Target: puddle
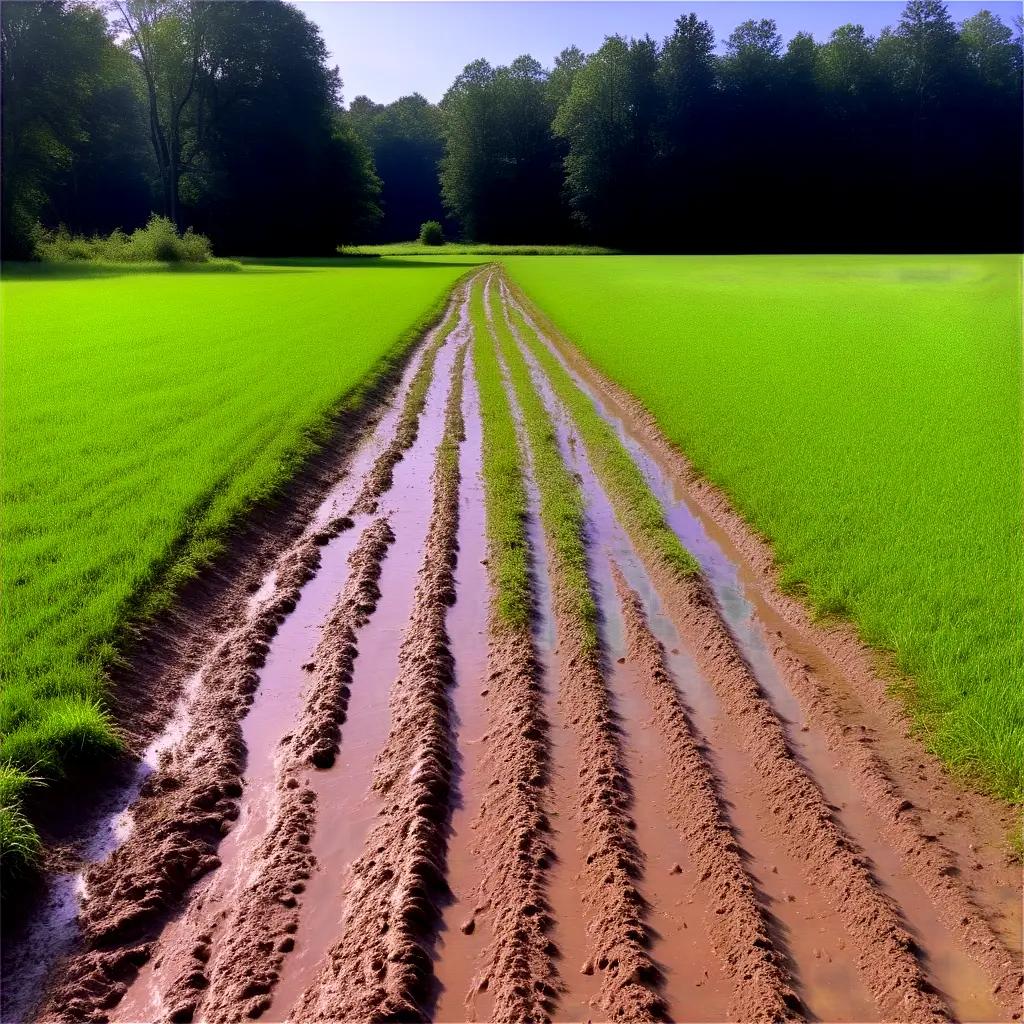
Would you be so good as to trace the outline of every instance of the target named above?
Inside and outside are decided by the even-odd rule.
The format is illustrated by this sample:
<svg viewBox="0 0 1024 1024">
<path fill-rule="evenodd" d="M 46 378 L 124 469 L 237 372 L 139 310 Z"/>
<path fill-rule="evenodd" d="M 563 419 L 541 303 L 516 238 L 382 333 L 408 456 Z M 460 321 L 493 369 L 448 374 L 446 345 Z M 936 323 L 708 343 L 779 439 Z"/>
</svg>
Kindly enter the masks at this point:
<svg viewBox="0 0 1024 1024">
<path fill-rule="evenodd" d="M 280 977 L 272 993 L 271 1015 L 283 1020 L 316 978 L 322 960 L 337 940 L 344 914 L 344 893 L 351 876 L 351 864 L 359 857 L 382 805 L 372 789 L 375 760 L 386 743 L 390 728 L 389 694 L 398 672 L 399 649 L 408 622 L 432 506 L 432 475 L 444 425 L 444 406 L 449 386 L 454 354 L 461 336 L 453 335 L 439 351 L 415 443 L 394 467 L 392 488 L 382 497 L 377 515 L 387 514 L 396 538 L 384 561 L 379 582 L 381 596 L 368 624 L 360 630 L 347 716 L 343 728 L 338 760 L 330 770 L 310 772 L 304 780 L 318 795 L 318 819 L 310 844 L 318 866 L 307 883 L 300 908 L 295 950 L 285 958 Z"/>
</svg>

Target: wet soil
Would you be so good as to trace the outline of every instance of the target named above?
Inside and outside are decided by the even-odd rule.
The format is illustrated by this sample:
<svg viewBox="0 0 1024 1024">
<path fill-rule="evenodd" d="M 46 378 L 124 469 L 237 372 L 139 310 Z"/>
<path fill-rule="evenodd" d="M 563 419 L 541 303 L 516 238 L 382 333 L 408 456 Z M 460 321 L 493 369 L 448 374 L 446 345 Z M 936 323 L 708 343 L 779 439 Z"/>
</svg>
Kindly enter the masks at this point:
<svg viewBox="0 0 1024 1024">
<path fill-rule="evenodd" d="M 481 411 L 469 361 L 472 333 L 464 290 L 453 296 L 453 329 L 430 332 L 364 430 L 259 548 L 244 553 L 215 601 L 177 614 L 181 637 L 160 639 L 168 697 L 138 730 L 140 757 L 86 830 L 71 868 L 55 872 L 34 928 L 4 949 L 4 1021 L 468 1020 L 911 1021 L 1020 1019 L 1020 870 L 1005 846 L 1013 811 L 960 788 L 916 742 L 875 658 L 843 627 L 822 627 L 779 589 L 769 550 L 692 470 L 633 398 L 599 375 L 496 270 L 479 273 L 537 332 L 613 427 L 702 571 L 681 579 L 626 530 L 620 507 L 523 338 L 518 338 L 564 459 L 583 491 L 590 586 L 599 611 L 597 650 L 586 642 L 542 526 L 528 443 L 520 429 L 534 618 L 529 629 L 510 628 L 492 603 L 481 473 Z"/>
</svg>

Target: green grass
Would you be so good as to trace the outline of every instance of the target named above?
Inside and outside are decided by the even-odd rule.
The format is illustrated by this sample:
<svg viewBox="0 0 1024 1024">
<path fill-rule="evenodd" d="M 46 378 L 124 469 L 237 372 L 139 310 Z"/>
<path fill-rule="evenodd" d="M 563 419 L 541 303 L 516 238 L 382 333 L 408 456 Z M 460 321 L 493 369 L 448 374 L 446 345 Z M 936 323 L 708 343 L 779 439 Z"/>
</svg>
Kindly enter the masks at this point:
<svg viewBox="0 0 1024 1024">
<path fill-rule="evenodd" d="M 529 368 L 510 330 L 504 312 L 496 278 L 490 290 L 490 312 L 494 335 L 522 416 L 523 427 L 530 449 L 533 474 L 539 493 L 540 518 L 548 539 L 555 587 L 555 600 L 560 602 L 566 614 L 582 627 L 584 648 L 593 654 L 598 649 L 597 612 L 589 577 L 584 531 L 585 527 L 584 502 L 580 484 L 565 465 L 553 423 L 531 377 Z"/>
<path fill-rule="evenodd" d="M 457 264 L 369 260 L 324 266 L 237 267 L 230 272 L 161 272 L 98 266 L 5 266 L 2 288 L 3 374 L 2 585 L 3 637 L 0 643 L 0 798 L 8 808 L 0 819 L 0 844 L 8 865 L 22 862 L 35 845 L 18 807 L 32 778 L 50 781 L 70 771 L 86 770 L 90 758 L 116 748 L 119 741 L 104 712 L 105 671 L 124 649 L 127 624 L 164 606 L 178 586 L 221 550 L 225 536 L 256 503 L 270 499 L 327 437 L 332 414 L 357 405 L 430 320 L 436 319 L 453 284 L 466 268 Z"/>
<path fill-rule="evenodd" d="M 906 694 L 933 747 L 951 767 L 1011 799 L 1024 797 L 1024 545 L 1022 541 L 1021 260 L 1014 256 L 634 257 L 503 260 L 511 275 L 593 362 L 643 401 L 700 472 L 725 489 L 742 515 L 775 546 L 785 586 L 804 595 L 818 613 L 853 619 L 865 641 L 890 654 L 895 669 L 911 678 Z"/>
<path fill-rule="evenodd" d="M 521 336 L 544 371 L 555 393 L 569 412 L 583 441 L 595 471 L 604 485 L 618 517 L 635 542 L 660 558 L 680 576 L 685 577 L 699 572 L 698 564 L 666 522 L 663 509 L 643 477 L 642 473 L 613 430 L 597 411 L 591 400 L 577 387 L 570 375 L 537 335 L 517 309 L 512 309 L 511 314 Z"/>
<path fill-rule="evenodd" d="M 514 629 L 527 629 L 530 622 L 532 600 L 526 527 L 527 499 L 522 473 L 522 457 L 515 424 L 489 328 L 483 296 L 482 279 L 478 277 L 471 290 L 469 311 L 473 334 L 473 360 L 479 396 L 482 428 L 482 471 L 488 545 L 488 569 L 494 590 L 498 618 Z"/>
<path fill-rule="evenodd" d="M 616 250 L 601 247 L 578 245 L 493 245 L 478 243 L 447 242 L 439 246 L 426 245 L 418 241 L 409 242 L 339 247 L 339 253 L 344 256 L 438 256 L 459 255 L 502 256 L 517 255 L 521 256 L 544 255 L 550 256 L 563 255 L 612 255 Z"/>
</svg>

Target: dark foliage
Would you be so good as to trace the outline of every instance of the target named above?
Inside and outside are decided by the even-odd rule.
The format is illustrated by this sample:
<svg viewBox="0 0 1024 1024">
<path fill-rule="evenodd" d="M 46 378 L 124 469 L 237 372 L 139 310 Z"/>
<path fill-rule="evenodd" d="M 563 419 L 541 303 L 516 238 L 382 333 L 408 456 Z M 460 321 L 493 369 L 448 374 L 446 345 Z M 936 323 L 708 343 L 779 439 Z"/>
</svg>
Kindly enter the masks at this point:
<svg viewBox="0 0 1024 1024">
<path fill-rule="evenodd" d="M 421 243 L 426 245 L 439 246 L 443 245 L 445 240 L 441 223 L 435 220 L 431 220 L 423 223 L 420 229 L 418 238 Z"/>
<path fill-rule="evenodd" d="M 785 46 L 771 19 L 750 20 L 737 26 L 718 55 L 711 27 L 693 14 L 680 18 L 664 43 L 611 37 L 592 55 L 567 50 L 549 73 L 525 57 L 497 71 L 481 61 L 468 65 L 443 101 L 447 141 L 441 181 L 446 202 L 471 238 L 507 241 L 567 234 L 559 203 L 566 200 L 589 239 L 605 244 L 655 250 L 713 251 L 1019 251 L 1022 245 L 1022 39 L 985 11 L 955 26 L 941 0 L 910 0 L 898 25 L 871 39 L 859 25 L 841 26 L 822 44 L 801 32 Z M 524 173 L 525 168 L 550 168 L 554 158 L 562 161 L 562 174 Z M 543 111 L 551 112 L 551 133 L 542 132 Z M 514 84 L 531 102 L 509 99 Z"/>
<path fill-rule="evenodd" d="M 376 104 L 364 96 L 357 97 L 351 104 L 348 116 L 353 127 L 370 151 L 382 185 L 380 200 L 383 217 L 369 238 L 381 242 L 406 241 L 415 237 L 423 220 L 439 220 L 445 233 L 451 235 L 457 232 L 457 224 L 445 216 L 437 167 L 445 150 L 441 111 L 417 93 L 386 105 Z"/>
<path fill-rule="evenodd" d="M 245 3 L 238 0 L 116 0 L 111 26 L 99 9 L 56 0 L 3 4 L 3 114 L 4 256 L 28 255 L 35 221 L 85 234 L 144 226 L 154 208 L 165 213 L 179 229 L 191 224 L 209 235 L 217 252 L 257 254 L 330 253 L 339 242 L 365 238 L 381 215 L 377 201 L 380 188 L 369 152 L 342 109 L 338 71 L 327 66 L 327 51 L 316 27 L 295 8 L 278 0 Z"/>
<path fill-rule="evenodd" d="M 589 57 L 573 46 L 548 71 L 527 55 L 496 69 L 481 59 L 465 67 L 437 107 L 416 94 L 382 106 L 360 96 L 344 111 L 340 79 L 315 25 L 282 0 L 114 0 L 115 30 L 97 8 L 62 0 L 3 3 L 3 254 L 27 255 L 36 222 L 86 235 L 142 226 L 153 209 L 207 234 L 219 254 L 330 253 L 339 243 L 410 240 L 425 221 L 439 221 L 443 235 L 491 243 L 594 242 L 637 249 L 699 251 L 1019 251 L 1022 246 L 1022 47 L 1020 37 L 986 11 L 955 25 L 941 0 L 909 0 L 898 25 L 873 39 L 858 25 L 843 25 L 822 43 L 800 33 L 785 46 L 772 20 L 750 20 L 739 25 L 718 49 L 711 27 L 693 14 L 680 18 L 667 40 L 609 38 Z"/>
</svg>

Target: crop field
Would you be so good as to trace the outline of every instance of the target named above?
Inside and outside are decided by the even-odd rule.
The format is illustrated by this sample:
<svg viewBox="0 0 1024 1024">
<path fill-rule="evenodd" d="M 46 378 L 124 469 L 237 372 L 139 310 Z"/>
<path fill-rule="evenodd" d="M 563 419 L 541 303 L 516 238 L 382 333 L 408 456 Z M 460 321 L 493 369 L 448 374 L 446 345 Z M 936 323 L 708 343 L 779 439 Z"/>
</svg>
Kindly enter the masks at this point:
<svg viewBox="0 0 1024 1024">
<path fill-rule="evenodd" d="M 344 269 L 285 266 L 184 273 L 16 268 L 3 283 L 4 470 L 3 487 L 3 690 L 0 696 L 0 798 L 13 808 L 28 778 L 53 779 L 77 756 L 115 743 L 103 709 L 102 674 L 127 619 L 165 601 L 178 582 L 216 551 L 227 528 L 291 477 L 322 436 L 326 417 L 412 339 L 464 268 L 441 264 L 415 266 L 347 261 Z M 7 843 L 33 841 L 23 822 L 9 810 L 0 822 Z"/>
<path fill-rule="evenodd" d="M 913 679 L 911 702 L 934 747 L 948 763 L 1018 800 L 1024 793 L 1024 620 L 1021 445 L 1020 259 L 1012 256 L 942 257 L 745 257 L 507 258 L 508 272 L 597 367 L 638 397 L 700 473 L 724 489 L 743 516 L 774 545 L 786 584 L 824 615 L 853 619 L 867 643 L 893 654 L 896 667 Z"/>
<path fill-rule="evenodd" d="M 859 321 L 837 295 L 852 277 L 884 307 L 886 272 L 914 278 L 922 311 L 936 301 L 924 262 L 831 264 L 670 260 L 458 255 L 435 257 L 278 261 L 203 272 L 10 278 L 5 284 L 6 379 L 25 400 L 6 414 L 19 445 L 7 524 L 18 559 L 8 617 L 20 631 L 7 648 L 16 771 L 89 773 L 89 757 L 124 727 L 135 759 L 83 796 L 35 909 L 3 944 L 3 1020 L 37 1022 L 438 1020 L 1011 1021 L 1020 1001 L 1020 869 L 1007 854 L 1015 809 L 985 792 L 969 793 L 915 737 L 870 654 L 849 630 L 833 631 L 782 590 L 753 533 L 724 531 L 668 436 L 683 403 L 697 422 L 684 450 L 725 465 L 729 492 L 755 523 L 757 507 L 732 485 L 756 459 L 742 422 L 761 423 L 757 437 L 832 427 L 832 460 L 821 437 L 776 460 L 836 496 L 840 438 L 849 477 L 889 469 L 910 415 L 882 419 L 881 351 L 847 335 L 811 367 L 810 333 Z M 136 683 L 167 697 L 149 721 L 133 706 L 103 708 L 103 675 L 126 623 L 168 604 L 168 649 L 123 667 L 117 691 Z M 795 274 L 830 287 L 784 360 L 760 336 L 782 279 Z M 936 347 L 921 328 L 901 362 L 978 398 L 965 367 L 935 369 Z M 1003 297 L 1001 260 L 966 262 L 943 315 L 984 287 Z M 262 506 L 263 547 L 238 543 L 233 531 L 269 493 L 291 499 L 287 517 Z M 830 418 L 786 395 L 786 371 L 833 410 Z M 332 412 L 359 402 L 366 416 L 341 445 Z M 174 584 L 195 572 L 217 593 L 211 606 Z M 905 472 L 934 488 L 940 469 L 904 454 Z M 953 432 L 920 396 L 921 430 Z M 733 346 L 706 335 L 732 309 Z M 641 399 L 629 395 L 661 372 L 673 385 Z M 320 443 L 315 485 L 296 467 Z M 994 319 L 976 367 L 1000 349 Z M 632 359 L 610 361 L 609 324 Z M 920 530 L 928 497 L 906 488 Z M 737 291 L 760 288 L 754 305 L 736 314 Z M 737 365 L 747 350 L 761 370 L 751 383 Z M 697 415 L 721 415 L 715 447 Z M 870 485 L 874 502 L 895 500 L 886 479 Z M 661 304 L 629 298 L 657 282 Z M 204 563 L 221 547 L 231 554 L 213 574 Z M 995 305 L 960 310 L 964 325 Z M 839 530 L 828 541 L 846 572 Z M 634 303 L 620 321 L 599 310 Z M 857 410 L 859 432 L 837 410 Z M 874 462 L 850 437 L 877 448 Z M 692 343 L 669 341 L 684 326 Z"/>
</svg>

